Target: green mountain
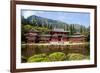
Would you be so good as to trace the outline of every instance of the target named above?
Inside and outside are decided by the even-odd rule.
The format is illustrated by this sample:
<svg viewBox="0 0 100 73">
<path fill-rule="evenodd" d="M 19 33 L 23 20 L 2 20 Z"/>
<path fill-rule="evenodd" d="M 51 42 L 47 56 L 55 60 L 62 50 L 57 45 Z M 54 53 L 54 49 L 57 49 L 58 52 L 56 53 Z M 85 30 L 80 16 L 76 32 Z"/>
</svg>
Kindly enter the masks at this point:
<svg viewBox="0 0 100 73">
<path fill-rule="evenodd" d="M 34 26 L 41 27 L 45 27 L 49 29 L 57 28 L 61 28 L 65 30 L 66 32 L 67 30 L 71 32 L 71 34 L 75 33 L 76 32 L 80 32 L 81 33 L 85 32 L 89 32 L 88 28 L 83 25 L 79 24 L 70 24 L 60 21 L 46 18 L 34 15 L 31 16 L 29 16 L 26 20 L 22 15 L 21 19 L 22 17 L 22 24 L 26 25 L 27 24 Z"/>
<path fill-rule="evenodd" d="M 39 16 L 33 15 L 29 17 L 28 16 L 27 20 L 29 24 L 33 24 L 33 26 L 38 26 L 42 27 L 55 28 L 53 27 L 60 28 L 64 28 L 67 24 L 63 22 L 59 21 L 46 18 L 41 17 Z"/>
</svg>

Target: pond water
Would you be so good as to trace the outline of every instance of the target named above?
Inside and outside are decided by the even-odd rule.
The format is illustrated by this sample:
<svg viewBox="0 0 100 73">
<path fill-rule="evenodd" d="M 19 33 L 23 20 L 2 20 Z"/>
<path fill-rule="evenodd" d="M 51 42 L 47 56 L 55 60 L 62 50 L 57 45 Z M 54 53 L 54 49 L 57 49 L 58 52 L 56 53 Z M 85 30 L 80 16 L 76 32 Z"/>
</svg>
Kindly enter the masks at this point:
<svg viewBox="0 0 100 73">
<path fill-rule="evenodd" d="M 37 54 L 46 53 L 44 54 L 49 54 L 55 52 L 62 52 L 66 54 L 71 53 L 80 53 L 84 55 L 89 55 L 90 53 L 90 45 L 88 44 L 84 44 L 74 45 L 76 44 L 72 45 L 38 45 L 32 44 L 34 45 L 30 44 L 32 45 L 27 44 L 26 45 L 22 45 L 21 51 L 21 55 L 27 57 L 27 58 L 33 55 Z"/>
</svg>

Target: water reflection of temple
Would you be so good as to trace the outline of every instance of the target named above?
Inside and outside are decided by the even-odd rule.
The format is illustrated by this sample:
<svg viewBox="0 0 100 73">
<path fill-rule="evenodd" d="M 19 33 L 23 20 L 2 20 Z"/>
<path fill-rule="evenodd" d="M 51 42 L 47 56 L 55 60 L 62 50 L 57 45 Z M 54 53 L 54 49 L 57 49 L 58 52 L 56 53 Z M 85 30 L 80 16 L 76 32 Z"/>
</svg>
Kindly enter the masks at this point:
<svg viewBox="0 0 100 73">
<path fill-rule="evenodd" d="M 26 38 L 28 43 L 33 43 L 31 42 L 38 43 L 43 43 L 56 42 L 83 42 L 87 39 L 86 38 L 85 36 L 80 34 L 81 33 L 76 33 L 73 35 L 69 35 L 70 31 L 64 31 L 64 29 L 60 29 L 54 28 L 53 30 L 49 31 L 48 32 L 44 34 L 36 30 L 32 30 L 28 31 L 25 35 Z"/>
</svg>

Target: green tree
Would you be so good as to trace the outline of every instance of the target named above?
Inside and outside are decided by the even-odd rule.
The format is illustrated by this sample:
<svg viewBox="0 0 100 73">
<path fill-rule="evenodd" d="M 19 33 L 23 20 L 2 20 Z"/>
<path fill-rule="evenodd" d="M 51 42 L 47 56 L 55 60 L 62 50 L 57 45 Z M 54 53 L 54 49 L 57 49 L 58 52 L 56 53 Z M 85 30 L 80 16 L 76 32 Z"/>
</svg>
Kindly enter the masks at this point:
<svg viewBox="0 0 100 73">
<path fill-rule="evenodd" d="M 74 28 L 73 24 L 70 24 L 70 34 L 73 35 L 74 33 Z"/>
<path fill-rule="evenodd" d="M 76 31 L 75 24 L 73 24 L 73 35 Z"/>
<path fill-rule="evenodd" d="M 22 30 L 24 31 L 22 32 L 26 32 L 32 29 L 34 27 L 28 24 L 26 25 L 24 25 Z"/>
<path fill-rule="evenodd" d="M 80 33 L 84 32 L 83 31 L 82 24 L 80 27 Z"/>
</svg>

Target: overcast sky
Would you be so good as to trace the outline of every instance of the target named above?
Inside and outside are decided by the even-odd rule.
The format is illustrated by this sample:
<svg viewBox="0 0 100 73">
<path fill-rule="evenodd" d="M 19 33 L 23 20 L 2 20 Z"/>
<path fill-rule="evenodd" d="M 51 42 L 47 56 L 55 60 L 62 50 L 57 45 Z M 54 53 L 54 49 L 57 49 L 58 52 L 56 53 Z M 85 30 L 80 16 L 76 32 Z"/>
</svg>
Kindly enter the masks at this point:
<svg viewBox="0 0 100 73">
<path fill-rule="evenodd" d="M 21 12 L 22 16 L 24 16 L 26 18 L 32 15 L 36 15 L 42 17 L 51 19 L 55 20 L 59 20 L 63 22 L 65 22 L 71 24 L 78 24 L 85 25 L 87 28 L 90 24 L 90 14 L 88 13 L 84 13 L 80 12 L 82 13 L 76 12 L 70 12 L 56 11 L 58 12 L 52 11 L 44 11 L 30 10 L 22 10 Z"/>
</svg>

